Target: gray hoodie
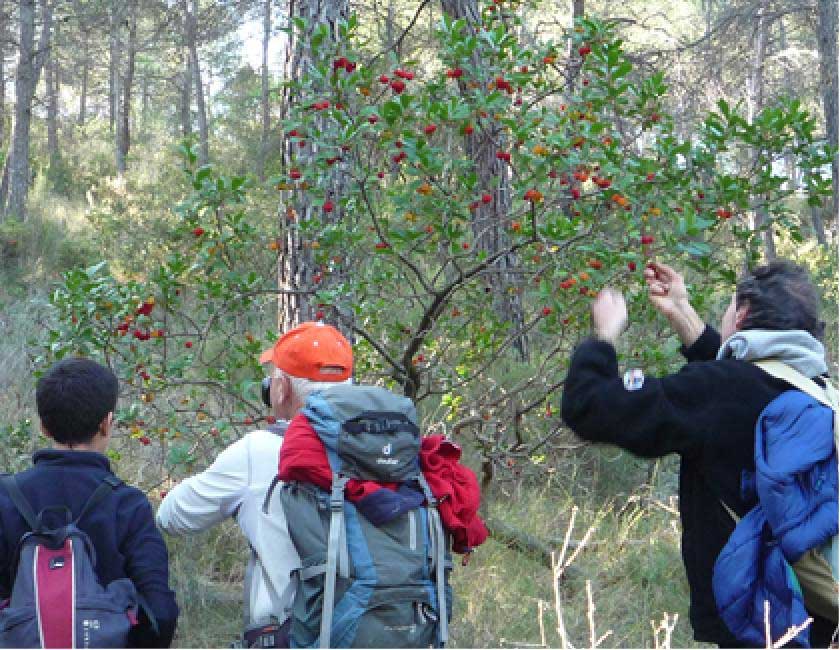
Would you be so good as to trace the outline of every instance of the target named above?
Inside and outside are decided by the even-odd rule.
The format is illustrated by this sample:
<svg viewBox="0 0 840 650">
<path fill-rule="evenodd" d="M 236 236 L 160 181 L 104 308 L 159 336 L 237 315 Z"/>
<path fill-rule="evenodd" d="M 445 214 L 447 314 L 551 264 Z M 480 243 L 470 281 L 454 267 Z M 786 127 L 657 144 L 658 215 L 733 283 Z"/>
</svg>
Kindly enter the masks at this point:
<svg viewBox="0 0 840 650">
<path fill-rule="evenodd" d="M 825 360 L 825 350 L 823 344 L 805 330 L 778 330 L 750 329 L 736 332 L 723 343 L 717 355 L 718 360 L 729 358 L 748 361 L 774 358 L 785 363 L 807 377 L 812 378 L 826 373 L 828 369 Z"/>
</svg>

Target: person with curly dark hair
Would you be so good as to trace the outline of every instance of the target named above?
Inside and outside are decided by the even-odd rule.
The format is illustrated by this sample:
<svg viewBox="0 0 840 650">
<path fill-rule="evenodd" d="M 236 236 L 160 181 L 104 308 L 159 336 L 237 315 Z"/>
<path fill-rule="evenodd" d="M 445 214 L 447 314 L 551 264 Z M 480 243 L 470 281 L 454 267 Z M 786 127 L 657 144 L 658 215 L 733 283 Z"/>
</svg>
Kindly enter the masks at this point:
<svg viewBox="0 0 840 650">
<path fill-rule="evenodd" d="M 681 351 L 688 363 L 677 373 L 659 378 L 647 377 L 637 368 L 620 375 L 615 345 L 628 322 L 624 296 L 612 289 L 603 290 L 592 305 L 594 336 L 580 344 L 573 355 L 564 389 L 561 415 L 576 435 L 594 442 L 614 444 L 642 457 L 660 457 L 673 453 L 680 454 L 679 504 L 682 527 L 682 554 L 690 590 L 690 618 L 696 640 L 717 643 L 723 647 L 750 647 L 731 632 L 719 614 L 713 589 L 713 570 L 739 519 L 756 507 L 757 498 L 743 489 L 742 478 L 756 473 L 755 444 L 758 417 L 783 393 L 792 389 L 792 384 L 754 363 L 771 358 L 821 386 L 826 386 L 827 368 L 821 337 L 824 327 L 819 318 L 819 298 L 807 272 L 789 261 L 778 261 L 761 267 L 742 278 L 723 317 L 719 332 L 703 322 L 691 305 L 682 276 L 666 264 L 652 262 L 644 272 L 652 305 L 667 319 L 683 344 Z M 812 646 L 826 647 L 838 622 L 811 612 L 815 619 L 809 631 Z M 832 496 L 837 510 L 836 488 Z"/>
</svg>

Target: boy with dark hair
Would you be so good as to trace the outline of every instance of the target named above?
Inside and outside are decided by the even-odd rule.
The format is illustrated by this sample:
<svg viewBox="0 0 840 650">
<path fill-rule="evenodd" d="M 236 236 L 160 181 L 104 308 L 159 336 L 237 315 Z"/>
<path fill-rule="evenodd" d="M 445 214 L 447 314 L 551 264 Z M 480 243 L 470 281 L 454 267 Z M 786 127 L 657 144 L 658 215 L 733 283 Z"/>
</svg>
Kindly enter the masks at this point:
<svg viewBox="0 0 840 650">
<path fill-rule="evenodd" d="M 129 647 L 168 647 L 174 633 L 179 608 L 168 582 L 168 553 L 161 535 L 155 525 L 150 503 L 142 492 L 119 481 L 112 472 L 105 451 L 109 445 L 118 393 L 118 380 L 111 370 L 91 360 L 72 358 L 58 362 L 39 380 L 36 390 L 36 403 L 43 433 L 53 441 L 53 448 L 37 451 L 33 458 L 33 467 L 16 475 L 14 481 L 34 513 L 42 513 L 48 526 L 62 527 L 60 510 L 66 507 L 74 521 L 100 485 L 109 484 L 112 489 L 78 520 L 78 527 L 91 541 L 96 557 L 95 574 L 103 588 L 117 580 L 128 578 L 134 584 L 142 605 L 138 622 L 129 633 Z M 16 550 L 21 539 L 30 529 L 10 493 L 4 488 L 0 492 L 0 600 L 10 596 L 16 571 Z"/>
</svg>

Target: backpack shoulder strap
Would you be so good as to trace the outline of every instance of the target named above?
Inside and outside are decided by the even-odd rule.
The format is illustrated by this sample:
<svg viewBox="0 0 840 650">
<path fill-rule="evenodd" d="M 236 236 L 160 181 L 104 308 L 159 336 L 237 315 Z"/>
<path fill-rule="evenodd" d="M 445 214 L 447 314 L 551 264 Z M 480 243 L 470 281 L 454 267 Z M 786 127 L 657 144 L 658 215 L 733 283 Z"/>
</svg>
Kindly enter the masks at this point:
<svg viewBox="0 0 840 650">
<path fill-rule="evenodd" d="M 80 513 L 73 523 L 77 524 L 96 506 L 107 496 L 123 483 L 120 479 L 112 475 L 107 475 L 95 490 L 83 506 Z"/>
<path fill-rule="evenodd" d="M 752 362 L 757 366 L 772 376 L 782 379 L 835 411 L 838 411 L 837 392 L 831 383 L 827 381 L 825 390 L 815 382 L 797 371 L 787 364 L 775 359 L 768 359 Z"/>
<path fill-rule="evenodd" d="M 0 478 L 0 481 L 7 492 L 13 504 L 32 531 L 37 531 L 40 527 L 36 516 L 29 502 L 21 491 L 14 475 L 5 475 Z"/>
</svg>

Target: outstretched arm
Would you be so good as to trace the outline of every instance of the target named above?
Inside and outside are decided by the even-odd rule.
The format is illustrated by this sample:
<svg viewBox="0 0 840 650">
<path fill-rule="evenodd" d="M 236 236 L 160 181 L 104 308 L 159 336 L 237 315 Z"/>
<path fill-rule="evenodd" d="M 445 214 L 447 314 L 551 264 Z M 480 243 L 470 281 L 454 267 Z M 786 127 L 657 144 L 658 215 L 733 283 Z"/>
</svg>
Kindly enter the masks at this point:
<svg viewBox="0 0 840 650">
<path fill-rule="evenodd" d="M 245 496 L 250 480 L 250 473 L 248 449 L 248 438 L 243 438 L 221 452 L 213 464 L 202 472 L 183 481 L 169 492 L 160 505 L 157 514 L 157 523 L 165 532 L 177 535 L 203 531 L 233 515 Z"/>
</svg>

